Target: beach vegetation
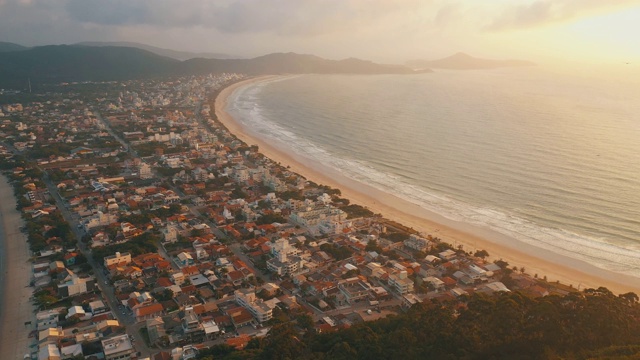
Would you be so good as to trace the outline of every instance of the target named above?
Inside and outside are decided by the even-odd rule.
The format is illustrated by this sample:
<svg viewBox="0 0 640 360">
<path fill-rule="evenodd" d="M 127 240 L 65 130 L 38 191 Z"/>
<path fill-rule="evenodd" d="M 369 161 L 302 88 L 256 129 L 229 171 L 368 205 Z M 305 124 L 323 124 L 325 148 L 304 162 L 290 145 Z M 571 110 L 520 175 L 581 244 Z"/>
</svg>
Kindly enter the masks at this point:
<svg viewBox="0 0 640 360">
<path fill-rule="evenodd" d="M 276 194 L 278 198 L 282 199 L 283 201 L 287 201 L 291 199 L 298 200 L 302 201 L 304 198 L 301 191 L 297 191 L 287 190 L 289 191 L 280 192 Z"/>
<path fill-rule="evenodd" d="M 344 206 L 340 207 L 341 210 L 347 213 L 347 219 L 350 219 L 364 217 L 370 217 L 374 215 L 374 213 L 368 209 L 362 206 L 355 204 L 349 204 Z"/>
<path fill-rule="evenodd" d="M 389 233 L 385 234 L 385 238 L 394 243 L 400 242 L 409 239 L 409 234 L 400 232 L 392 232 L 394 233 Z"/>
<path fill-rule="evenodd" d="M 502 269 L 508 269 L 509 265 L 509 263 L 501 259 L 497 259 L 499 260 L 495 260 L 494 263 Z"/>
</svg>

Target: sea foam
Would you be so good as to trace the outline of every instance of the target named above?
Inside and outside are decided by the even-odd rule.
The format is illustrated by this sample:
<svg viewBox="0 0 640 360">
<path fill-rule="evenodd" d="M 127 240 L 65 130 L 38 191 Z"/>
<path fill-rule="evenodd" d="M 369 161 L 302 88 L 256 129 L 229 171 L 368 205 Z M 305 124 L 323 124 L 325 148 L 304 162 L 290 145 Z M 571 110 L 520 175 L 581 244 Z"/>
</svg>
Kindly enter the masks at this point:
<svg viewBox="0 0 640 360">
<path fill-rule="evenodd" d="M 261 93 L 269 83 L 289 79 L 285 78 L 255 84 L 237 90 L 231 98 L 227 109 L 234 118 L 253 133 L 266 139 L 279 148 L 330 168 L 353 180 L 364 183 L 377 189 L 394 195 L 453 221 L 460 222 L 491 229 L 512 239 L 568 257 L 587 262 L 603 269 L 640 277 L 640 248 L 632 246 L 624 247 L 615 244 L 604 238 L 593 237 L 559 228 L 546 227 L 501 209 L 475 206 L 429 190 L 411 183 L 404 177 L 384 172 L 375 167 L 372 163 L 339 155 L 302 137 L 267 118 L 259 103 Z M 571 190 L 559 188 L 560 191 L 572 192 Z"/>
</svg>

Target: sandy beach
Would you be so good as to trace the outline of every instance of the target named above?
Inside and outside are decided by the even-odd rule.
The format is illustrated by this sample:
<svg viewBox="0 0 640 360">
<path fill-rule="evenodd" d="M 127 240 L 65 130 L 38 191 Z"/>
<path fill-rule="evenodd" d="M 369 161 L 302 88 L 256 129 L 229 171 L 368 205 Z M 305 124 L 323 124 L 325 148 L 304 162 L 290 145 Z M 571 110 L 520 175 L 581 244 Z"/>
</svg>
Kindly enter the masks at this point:
<svg viewBox="0 0 640 360">
<path fill-rule="evenodd" d="M 30 353 L 29 345 L 34 341 L 28 337 L 30 331 L 35 329 L 35 318 L 32 304 L 29 300 L 32 294 L 32 289 L 29 285 L 32 271 L 29 254 L 28 246 L 25 235 L 20 232 L 23 221 L 19 212 L 15 209 L 16 201 L 13 195 L 13 190 L 5 176 L 0 176 L 0 193 L 4 199 L 0 203 L 0 305 L 0 359 L 22 359 L 24 355 Z M 24 324 L 31 321 L 30 325 Z"/>
<path fill-rule="evenodd" d="M 640 279 L 602 269 L 585 262 L 557 254 L 519 241 L 488 229 L 450 220 L 395 196 L 343 176 L 335 170 L 291 153 L 277 144 L 267 142 L 243 126 L 225 111 L 229 96 L 237 89 L 251 84 L 255 82 L 272 80 L 274 76 L 266 76 L 243 81 L 229 86 L 220 93 L 215 103 L 215 112 L 219 120 L 236 136 L 249 145 L 258 145 L 261 153 L 275 161 L 284 165 L 311 181 L 340 189 L 343 197 L 348 198 L 351 202 L 367 207 L 375 213 L 380 213 L 385 217 L 415 229 L 425 235 L 430 234 L 456 246 L 461 245 L 468 251 L 483 249 L 489 252 L 491 260 L 502 259 L 508 262 L 511 266 L 524 267 L 529 274 L 537 274 L 541 278 L 546 275 L 549 281 L 558 281 L 582 289 L 604 286 L 615 293 L 636 292 L 640 289 Z"/>
</svg>

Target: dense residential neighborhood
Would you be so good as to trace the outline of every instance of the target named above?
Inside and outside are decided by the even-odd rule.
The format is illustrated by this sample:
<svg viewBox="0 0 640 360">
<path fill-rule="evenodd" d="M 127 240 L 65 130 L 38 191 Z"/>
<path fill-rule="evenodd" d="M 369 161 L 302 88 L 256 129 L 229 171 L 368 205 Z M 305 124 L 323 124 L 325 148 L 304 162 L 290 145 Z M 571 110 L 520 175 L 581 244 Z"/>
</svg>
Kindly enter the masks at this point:
<svg viewBox="0 0 640 360">
<path fill-rule="evenodd" d="M 239 73 L 175 79 L 57 85 L 46 98 L 29 97 L 30 101 L 2 105 L 0 116 L 0 152 L 2 167 L 14 186 L 32 255 L 32 301 L 38 311 L 30 325 L 33 346 L 25 351 L 35 359 L 194 359 L 206 349 L 223 344 L 242 350 L 255 338 L 264 337 L 274 325 L 290 322 L 302 331 L 325 333 L 406 311 L 419 303 L 460 301 L 461 306 L 470 294 L 520 291 L 535 297 L 569 293 L 572 289 L 526 274 L 525 268 L 512 268 L 504 261 L 489 262 L 487 251 L 453 246 L 431 234 L 422 234 L 387 219 L 341 197 L 340 191 L 308 180 L 263 156 L 257 147 L 241 143 L 216 118 L 213 109 L 216 96 L 223 87 L 246 78 Z"/>
</svg>

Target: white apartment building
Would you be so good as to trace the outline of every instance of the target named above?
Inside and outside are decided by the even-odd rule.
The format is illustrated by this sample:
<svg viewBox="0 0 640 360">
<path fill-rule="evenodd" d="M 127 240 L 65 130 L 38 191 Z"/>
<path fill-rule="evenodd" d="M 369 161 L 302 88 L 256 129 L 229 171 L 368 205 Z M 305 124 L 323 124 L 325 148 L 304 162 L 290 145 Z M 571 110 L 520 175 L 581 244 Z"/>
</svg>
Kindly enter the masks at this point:
<svg viewBox="0 0 640 360">
<path fill-rule="evenodd" d="M 122 263 L 127 264 L 131 263 L 131 254 L 127 252 L 128 253 L 123 253 L 117 252 L 113 255 L 112 255 L 104 257 L 104 266 L 107 268 L 112 265 L 118 264 Z"/>
<path fill-rule="evenodd" d="M 419 251 L 424 251 L 428 249 L 431 245 L 431 242 L 428 240 L 412 234 L 409 239 L 408 239 L 404 241 L 404 245 L 412 249 Z"/>
<path fill-rule="evenodd" d="M 121 335 L 106 339 L 101 341 L 105 357 L 106 360 L 122 360 L 131 359 L 131 357 L 135 351 L 127 334 Z"/>
<path fill-rule="evenodd" d="M 141 163 L 139 167 L 138 166 L 139 177 L 142 179 L 148 179 L 153 177 L 152 170 L 151 166 L 145 163 Z"/>
<path fill-rule="evenodd" d="M 290 215 L 289 219 L 292 224 L 303 227 L 313 235 L 330 234 L 334 234 L 342 230 L 341 223 L 346 220 L 347 214 L 343 211 L 332 206 L 316 206 L 305 208 L 299 211 L 294 212 Z"/>
<path fill-rule="evenodd" d="M 98 210 L 98 213 L 90 217 L 85 220 L 83 226 L 85 231 L 89 231 L 91 229 L 102 226 L 107 226 L 118 221 L 118 215 L 115 213 L 104 213 Z"/>
<path fill-rule="evenodd" d="M 235 291 L 235 298 L 237 303 L 241 306 L 247 309 L 254 317 L 258 322 L 262 323 L 267 321 L 271 319 L 273 314 L 273 309 L 266 304 L 262 299 L 258 299 L 255 294 L 255 289 L 251 288 L 252 289 L 240 289 Z"/>
<path fill-rule="evenodd" d="M 410 292 L 413 292 L 414 288 L 414 284 L 412 280 L 407 277 L 407 271 L 401 271 L 397 273 L 389 275 L 388 283 L 396 293 L 401 294 L 406 294 Z"/>
</svg>

